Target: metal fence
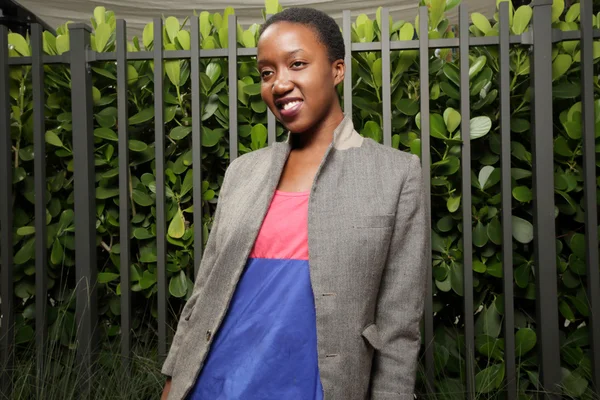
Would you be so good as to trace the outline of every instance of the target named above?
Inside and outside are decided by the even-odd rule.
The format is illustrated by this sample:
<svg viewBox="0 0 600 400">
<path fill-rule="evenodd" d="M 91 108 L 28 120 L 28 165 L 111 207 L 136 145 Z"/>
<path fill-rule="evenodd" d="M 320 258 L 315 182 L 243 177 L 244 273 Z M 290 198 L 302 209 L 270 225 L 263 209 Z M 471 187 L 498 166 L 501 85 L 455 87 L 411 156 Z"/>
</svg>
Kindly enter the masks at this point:
<svg viewBox="0 0 600 400">
<path fill-rule="evenodd" d="M 44 106 L 44 64 L 70 64 L 73 91 L 72 96 L 76 255 L 76 278 L 79 283 L 76 290 L 77 356 L 85 371 L 91 368 L 97 338 L 95 211 L 94 185 L 92 88 L 90 64 L 96 61 L 117 61 L 118 106 L 119 194 L 121 199 L 129 199 L 128 167 L 127 60 L 154 60 L 155 110 L 163 110 L 155 114 L 158 307 L 158 352 L 162 360 L 167 351 L 167 300 L 165 182 L 165 145 L 163 94 L 163 60 L 188 59 L 191 63 L 192 100 L 193 172 L 195 182 L 202 182 L 201 161 L 202 157 L 200 105 L 200 58 L 228 58 L 229 82 L 236 82 L 238 56 L 256 56 L 256 48 L 237 48 L 236 29 L 230 31 L 227 49 L 200 50 L 198 18 L 191 18 L 191 51 L 162 51 L 162 18 L 154 21 L 154 51 L 127 53 L 125 21 L 117 20 L 116 53 L 98 53 L 90 50 L 90 28 L 83 24 L 70 24 L 70 52 L 57 56 L 42 55 L 42 27 L 34 23 L 31 33 L 32 56 L 9 59 L 7 27 L 0 27 L 0 168 L 1 330 L 1 361 L 10 367 L 14 340 L 13 324 L 12 183 L 9 88 L 9 67 L 30 64 L 33 76 L 35 177 L 36 298 L 46 298 L 45 197 L 46 172 L 44 162 L 45 147 Z M 381 51 L 383 83 L 383 142 L 389 146 L 392 142 L 390 51 L 396 50 L 419 50 L 420 60 L 429 60 L 429 49 L 454 48 L 460 52 L 461 112 L 463 122 L 470 119 L 469 86 L 469 48 L 476 46 L 498 46 L 500 55 L 501 183 L 503 245 L 505 370 L 507 399 L 517 399 L 514 326 L 511 201 L 510 96 L 509 49 L 511 45 L 529 45 L 531 50 L 533 106 L 532 110 L 535 264 L 540 365 L 540 384 L 547 390 L 556 390 L 561 380 L 558 316 L 554 208 L 552 81 L 552 45 L 560 41 L 581 40 L 582 122 L 583 126 L 586 257 L 590 311 L 589 323 L 594 388 L 600 388 L 600 285 L 598 248 L 594 116 L 593 40 L 600 37 L 600 31 L 594 31 L 592 23 L 592 0 L 581 0 L 581 31 L 563 32 L 551 28 L 551 0 L 536 0 L 533 5 L 533 28 L 519 36 L 510 36 L 508 2 L 500 4 L 498 37 L 469 37 L 469 16 L 464 4 L 459 11 L 459 38 L 429 40 L 425 33 L 419 40 L 351 43 L 351 13 L 344 10 L 342 27 L 346 49 L 346 74 L 344 84 L 344 110 L 352 110 L 352 52 Z M 472 231 L 464 228 L 464 298 L 467 398 L 474 398 L 475 363 L 472 249 L 473 245 Z M 470 125 L 462 125 L 462 167 L 463 221 L 472 221 Z M 430 269 L 424 319 L 426 381 L 433 388 L 434 375 L 432 278 Z M 124 286 L 121 297 L 122 363 L 127 366 L 131 350 L 131 293 Z M 35 315 L 38 370 L 43 370 L 47 331 L 45 302 L 37 301 Z M 422 166 L 429 199 L 431 182 L 430 132 L 429 118 L 421 118 Z M 429 63 L 420 61 L 421 96 L 420 107 L 422 115 L 429 115 Z M 237 107 L 229 109 L 229 140 L 231 161 L 238 156 Z M 120 248 L 120 265 L 131 265 L 130 242 L 123 239 Z M 195 254 L 202 255 L 202 224 L 195 224 Z M 419 32 L 428 32 L 428 9 L 419 8 Z M 274 115 L 268 111 L 268 143 L 276 141 Z M 7 397 L 11 394 L 9 369 L 5 369 L 0 389 Z M 237 104 L 237 84 L 229 85 L 229 104 Z M 129 223 L 120 223 L 120 238 L 131 238 Z M 130 201 L 120 201 L 120 215 L 130 216 Z M 121 267 L 121 282 L 130 282 L 130 269 Z M 194 185 L 193 199 L 202 199 L 201 185 Z M 195 201 L 194 217 L 201 220 L 201 202 Z M 389 24 L 383 24 L 380 37 L 389 38 Z M 380 19 L 388 21 L 389 11 L 383 8 Z M 230 15 L 229 26 L 237 26 L 236 16 Z M 559 398 L 546 393 L 547 398 Z"/>
</svg>

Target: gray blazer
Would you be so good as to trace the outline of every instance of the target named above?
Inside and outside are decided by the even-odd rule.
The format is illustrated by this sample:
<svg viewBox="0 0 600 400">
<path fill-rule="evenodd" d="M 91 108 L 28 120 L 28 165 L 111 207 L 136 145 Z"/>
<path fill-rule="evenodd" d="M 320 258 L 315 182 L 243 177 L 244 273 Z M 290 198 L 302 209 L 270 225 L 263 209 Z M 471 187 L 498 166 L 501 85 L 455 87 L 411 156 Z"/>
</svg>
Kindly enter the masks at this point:
<svg viewBox="0 0 600 400">
<path fill-rule="evenodd" d="M 308 238 L 310 277 L 315 299 L 319 370 L 326 400 L 381 400 L 412 399 L 420 344 L 419 324 L 422 316 L 427 276 L 426 254 L 429 250 L 429 235 L 420 163 L 417 157 L 362 137 L 354 129 L 350 118 L 346 117 L 334 133 L 334 138 L 323 158 L 316 174 L 309 199 Z M 220 194 L 213 227 L 203 256 L 193 292 L 184 308 L 162 373 L 173 378 L 169 399 L 184 399 L 196 381 L 215 335 L 225 315 L 279 180 L 291 148 L 289 135 L 287 141 L 243 155 L 232 162 L 227 170 Z"/>
</svg>

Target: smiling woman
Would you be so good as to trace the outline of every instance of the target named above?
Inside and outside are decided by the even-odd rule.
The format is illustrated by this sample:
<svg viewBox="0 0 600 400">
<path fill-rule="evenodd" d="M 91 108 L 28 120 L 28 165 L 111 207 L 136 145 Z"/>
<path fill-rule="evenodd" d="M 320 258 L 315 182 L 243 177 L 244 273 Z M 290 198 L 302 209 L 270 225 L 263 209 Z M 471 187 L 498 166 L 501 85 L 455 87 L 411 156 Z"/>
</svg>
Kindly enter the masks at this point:
<svg viewBox="0 0 600 400">
<path fill-rule="evenodd" d="M 423 310 L 429 235 L 419 158 L 360 136 L 354 129 L 351 115 L 344 116 L 335 87 L 345 79 L 344 44 L 338 25 L 324 13 L 311 9 L 290 8 L 269 19 L 260 31 L 257 54 L 262 99 L 289 132 L 287 140 L 244 155 L 233 161 L 226 173 L 211 234 L 198 273 L 193 293 L 187 302 L 162 373 L 169 377 L 162 399 L 230 399 L 375 400 L 412 398 L 420 342 L 419 325 Z"/>
</svg>

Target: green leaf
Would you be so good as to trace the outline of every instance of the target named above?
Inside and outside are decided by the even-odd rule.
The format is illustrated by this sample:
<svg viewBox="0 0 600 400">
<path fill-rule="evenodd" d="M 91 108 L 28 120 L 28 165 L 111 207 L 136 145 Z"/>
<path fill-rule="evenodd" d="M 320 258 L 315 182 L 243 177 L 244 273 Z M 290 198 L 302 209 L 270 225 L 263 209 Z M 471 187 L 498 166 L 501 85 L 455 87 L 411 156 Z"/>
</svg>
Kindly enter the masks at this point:
<svg viewBox="0 0 600 400">
<path fill-rule="evenodd" d="M 113 197 L 118 196 L 119 192 L 119 188 L 112 188 L 98 187 L 97 186 L 95 195 L 96 199 L 103 200 Z"/>
<path fill-rule="evenodd" d="M 173 140 L 180 140 L 188 136 L 189 132 L 190 134 L 192 130 L 192 128 L 188 126 L 176 126 L 176 127 L 172 129 L 169 135 Z"/>
<path fill-rule="evenodd" d="M 142 275 L 142 279 L 140 279 L 139 283 L 142 289 L 147 289 L 151 287 L 156 284 L 156 274 L 149 271 L 150 270 L 145 270 Z"/>
<path fill-rule="evenodd" d="M 492 166 L 484 166 L 480 171 L 478 179 L 479 187 L 482 191 L 485 187 L 487 182 L 495 168 Z"/>
<path fill-rule="evenodd" d="M 586 256 L 586 246 L 585 235 L 578 233 L 574 233 L 569 242 L 569 246 L 573 252 L 573 254 L 577 256 L 580 260 L 585 260 Z"/>
<path fill-rule="evenodd" d="M 64 250 L 59 240 L 57 239 L 56 239 L 53 244 L 50 256 L 50 260 L 52 264 L 57 265 L 63 264 L 62 263 L 64 259 Z"/>
<path fill-rule="evenodd" d="M 409 23 L 405 23 L 400 30 L 399 40 L 402 41 L 406 41 L 413 40 L 414 36 L 414 29 L 413 25 Z"/>
<path fill-rule="evenodd" d="M 552 64 L 552 76 L 553 82 L 562 76 L 568 71 L 572 64 L 572 59 L 570 55 L 566 54 L 559 54 L 554 60 Z"/>
<path fill-rule="evenodd" d="M 485 34 L 491 30 L 492 29 L 491 25 L 489 21 L 485 16 L 480 13 L 475 12 L 471 14 L 471 19 L 474 25 L 481 31 Z"/>
<path fill-rule="evenodd" d="M 430 132 L 431 136 L 436 138 L 443 139 L 448 139 L 448 134 L 444 120 L 444 118 L 438 114 L 434 113 L 430 115 Z"/>
<path fill-rule="evenodd" d="M 447 208 L 449 212 L 453 213 L 457 211 L 460 205 L 461 200 L 461 196 L 460 195 L 455 197 L 451 196 L 448 198 L 447 203 Z"/>
<path fill-rule="evenodd" d="M 136 239 L 141 240 L 150 239 L 156 237 L 153 235 L 146 229 L 138 227 L 133 231 L 133 235 Z"/>
<path fill-rule="evenodd" d="M 180 65 L 180 60 L 174 60 L 165 62 L 165 71 L 169 79 L 174 86 L 180 86 L 181 82 L 180 81 L 181 72 Z"/>
<path fill-rule="evenodd" d="M 480 221 L 478 221 L 473 231 L 473 244 L 477 247 L 481 247 L 485 246 L 488 242 L 488 237 L 486 228 L 484 224 Z"/>
<path fill-rule="evenodd" d="M 256 83 L 256 84 L 245 85 L 243 88 L 244 93 L 248 94 L 249 95 L 259 95 L 261 92 L 261 85 L 260 83 Z"/>
<path fill-rule="evenodd" d="M 475 386 L 477 393 L 488 393 L 496 389 L 503 382 L 505 367 L 504 363 L 494 364 L 484 369 L 475 375 Z"/>
<path fill-rule="evenodd" d="M 131 151 L 137 152 L 141 152 L 146 151 L 148 147 L 147 144 L 141 141 L 137 140 L 129 140 L 128 146 Z"/>
<path fill-rule="evenodd" d="M 171 43 L 175 43 L 175 38 L 176 38 L 178 34 L 180 29 L 180 25 L 178 19 L 172 16 L 169 16 L 165 21 L 165 26 L 168 38 L 169 38 L 170 42 Z"/>
<path fill-rule="evenodd" d="M 70 50 L 70 39 L 68 34 L 64 35 L 60 35 L 56 37 L 56 43 L 57 53 L 60 55 Z"/>
<path fill-rule="evenodd" d="M 132 197 L 135 203 L 142 206 L 149 206 L 154 205 L 154 200 L 147 194 L 140 190 L 136 189 L 134 189 L 132 193 Z"/>
<path fill-rule="evenodd" d="M 149 22 L 151 23 L 146 24 L 143 31 L 142 40 L 144 46 L 146 50 L 149 50 L 151 45 L 153 44 L 154 34 L 154 29 L 153 22 Z"/>
<path fill-rule="evenodd" d="M 206 68 L 206 74 L 210 79 L 213 85 L 218 80 L 221 75 L 221 68 L 219 64 L 214 62 L 211 62 Z"/>
<path fill-rule="evenodd" d="M 121 276 L 120 275 L 116 273 L 106 272 L 100 272 L 97 277 L 98 283 L 103 284 L 105 284 L 113 281 L 119 278 Z"/>
<path fill-rule="evenodd" d="M 184 236 L 185 230 L 185 220 L 181 208 L 178 208 L 177 212 L 171 221 L 168 230 L 168 234 L 171 238 L 178 239 Z"/>
<path fill-rule="evenodd" d="M 473 63 L 470 67 L 469 70 L 469 78 L 472 79 L 485 67 L 487 60 L 488 59 L 484 56 L 479 56 Z"/>
<path fill-rule="evenodd" d="M 529 131 L 530 127 L 530 123 L 528 120 L 517 118 L 511 118 L 511 131 L 517 133 L 523 133 Z"/>
<path fill-rule="evenodd" d="M 103 52 L 106 48 L 112 33 L 112 29 L 110 25 L 106 23 L 102 23 L 97 26 L 95 32 L 95 36 L 96 52 Z"/>
<path fill-rule="evenodd" d="M 460 124 L 461 120 L 461 116 L 459 112 L 454 109 L 450 107 L 444 111 L 444 112 L 443 116 L 448 132 L 452 133 L 457 129 Z"/>
<path fill-rule="evenodd" d="M 54 131 L 48 130 L 50 131 L 46 131 L 45 135 L 45 139 L 46 143 L 50 144 L 57 147 L 64 147 L 64 146 L 62 141 Z"/>
<path fill-rule="evenodd" d="M 530 222 L 519 217 L 513 215 L 512 217 L 513 233 L 513 237 L 519 242 L 525 244 L 530 243 L 533 239 L 533 226 Z"/>
<path fill-rule="evenodd" d="M 20 236 L 27 236 L 35 233 L 35 227 L 33 226 L 25 226 L 17 229 L 17 234 Z"/>
<path fill-rule="evenodd" d="M 442 70 L 444 74 L 449 80 L 455 84 L 460 87 L 460 72 L 456 66 L 456 65 L 449 63 L 445 63 L 442 69 Z"/>
<path fill-rule="evenodd" d="M 513 197 L 520 202 L 525 203 L 529 203 L 532 199 L 533 195 L 532 194 L 531 189 L 526 186 L 518 186 L 513 188 L 512 193 Z"/>
<path fill-rule="evenodd" d="M 278 13 L 279 5 L 279 1 L 277 0 L 265 0 L 265 11 L 267 15 L 273 15 L 277 13 Z"/>
<path fill-rule="evenodd" d="M 498 218 L 495 217 L 488 223 L 487 228 L 487 233 L 488 237 L 493 243 L 497 245 L 501 245 L 502 243 L 502 227 Z"/>
<path fill-rule="evenodd" d="M 186 276 L 184 271 L 179 271 L 179 273 L 174 276 L 170 278 L 169 285 L 169 291 L 172 296 L 179 298 L 181 298 L 185 296 L 187 292 L 187 285 Z"/>
<path fill-rule="evenodd" d="M 184 51 L 185 50 L 190 50 L 191 48 L 191 39 L 190 34 L 188 31 L 184 30 L 180 30 L 177 34 L 177 40 Z"/>
<path fill-rule="evenodd" d="M 94 131 L 94 135 L 95 137 L 111 141 L 118 141 L 118 136 L 112 129 L 108 128 L 96 128 Z"/>
<path fill-rule="evenodd" d="M 513 274 L 515 282 L 519 287 L 524 289 L 528 287 L 531 268 L 529 264 L 526 263 L 519 266 L 515 269 Z"/>
<path fill-rule="evenodd" d="M 537 341 L 537 337 L 535 331 L 529 328 L 521 328 L 516 332 L 515 337 L 515 343 L 516 357 L 520 358 L 533 349 L 536 345 Z"/>
<path fill-rule="evenodd" d="M 202 141 L 202 145 L 206 147 L 212 147 L 216 145 L 220 141 L 223 136 L 223 132 L 221 129 L 217 129 L 213 130 L 209 128 L 202 124 L 201 131 Z"/>
<path fill-rule="evenodd" d="M 34 256 L 35 248 L 35 238 L 31 238 L 24 243 L 19 249 L 15 255 L 13 261 L 15 265 L 20 265 L 24 264 L 28 261 Z"/>
<path fill-rule="evenodd" d="M 13 47 L 21 56 L 31 56 L 30 47 L 23 36 L 17 33 L 8 33 L 8 41 L 9 45 Z"/>
<path fill-rule="evenodd" d="M 481 116 L 470 119 L 470 136 L 471 140 L 474 140 L 483 137 L 487 135 L 491 129 L 492 123 L 491 119 L 487 116 Z"/>
<path fill-rule="evenodd" d="M 565 6 L 565 4 L 564 0 L 553 0 L 552 9 L 551 7 L 552 13 L 552 23 L 556 22 L 562 14 L 564 10 Z"/>
<path fill-rule="evenodd" d="M 580 17 L 580 3 L 573 3 L 569 8 L 565 16 L 565 22 L 569 23 L 574 22 Z"/>
<path fill-rule="evenodd" d="M 492 302 L 489 306 L 485 306 L 479 315 L 476 322 L 476 334 L 484 334 L 489 336 L 493 338 L 498 338 L 502 330 L 502 326 L 501 317 L 496 309 L 495 302 Z M 490 268 L 488 264 L 488 272 Z"/>
<path fill-rule="evenodd" d="M 418 101 L 414 100 L 415 99 L 401 98 L 396 104 L 396 106 L 400 112 L 404 114 L 409 116 L 413 116 L 417 114 L 419 111 L 419 106 L 420 108 Z"/>
<path fill-rule="evenodd" d="M 521 35 L 528 27 L 532 17 L 533 11 L 531 7 L 527 5 L 521 5 L 515 12 L 513 18 L 512 30 L 515 35 Z"/>
<path fill-rule="evenodd" d="M 561 368 L 562 372 L 562 376 L 561 385 L 563 386 L 565 393 L 569 396 L 573 398 L 580 398 L 585 392 L 589 384 L 588 380 L 583 377 L 576 371 L 570 371 L 565 368 Z"/>
<path fill-rule="evenodd" d="M 131 125 L 135 125 L 140 124 L 146 122 L 150 120 L 154 117 L 154 107 L 150 107 L 145 109 L 134 115 L 128 119 L 128 123 Z"/>
<path fill-rule="evenodd" d="M 242 41 L 245 47 L 250 48 L 252 48 L 256 47 L 256 42 L 254 33 L 250 30 L 246 30 L 245 32 L 244 30 L 242 37 Z"/>
<path fill-rule="evenodd" d="M 259 149 L 264 147 L 267 141 L 268 132 L 266 127 L 262 124 L 258 124 L 253 126 L 251 130 L 251 137 L 252 141 L 251 146 L 253 150 Z"/>
</svg>

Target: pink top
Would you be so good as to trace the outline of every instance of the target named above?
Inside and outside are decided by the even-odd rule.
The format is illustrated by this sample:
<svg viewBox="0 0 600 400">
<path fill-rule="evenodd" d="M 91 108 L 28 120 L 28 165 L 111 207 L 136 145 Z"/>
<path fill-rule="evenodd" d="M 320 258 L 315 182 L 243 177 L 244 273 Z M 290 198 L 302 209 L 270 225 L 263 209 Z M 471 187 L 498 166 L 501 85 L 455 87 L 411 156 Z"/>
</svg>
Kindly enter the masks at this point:
<svg viewBox="0 0 600 400">
<path fill-rule="evenodd" d="M 308 204 L 310 191 L 298 192 L 287 192 L 276 190 L 250 255 L 250 258 L 288 259 L 303 260 L 308 260 Z"/>
</svg>

